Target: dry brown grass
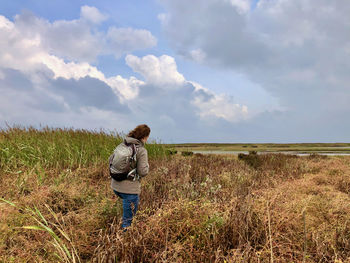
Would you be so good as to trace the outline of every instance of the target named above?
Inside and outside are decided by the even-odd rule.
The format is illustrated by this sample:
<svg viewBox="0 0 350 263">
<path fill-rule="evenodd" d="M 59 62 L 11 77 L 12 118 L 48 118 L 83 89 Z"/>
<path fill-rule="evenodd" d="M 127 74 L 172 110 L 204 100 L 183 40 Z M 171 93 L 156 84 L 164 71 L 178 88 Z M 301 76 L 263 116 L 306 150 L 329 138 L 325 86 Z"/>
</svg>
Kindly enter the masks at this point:
<svg viewBox="0 0 350 263">
<path fill-rule="evenodd" d="M 248 161 L 230 157 L 193 155 L 189 157 L 175 156 L 168 159 L 152 159 L 150 173 L 143 182 L 139 212 L 131 228 L 125 233 L 119 229 L 122 210 L 121 204 L 110 189 L 106 165 L 101 162 L 89 166 L 72 169 L 65 167 L 60 168 L 50 167 L 44 169 L 37 165 L 19 170 L 13 169 L 0 170 L 0 183 L 1 197 L 14 203 L 16 207 L 0 201 L 0 262 L 57 262 L 56 249 L 49 242 L 52 238 L 48 232 L 23 229 L 23 226 L 38 224 L 26 209 L 36 207 L 67 247 L 76 249 L 82 262 L 132 262 L 270 262 L 271 258 L 277 262 L 350 262 L 350 157 L 298 157 L 279 155 L 267 155 Z M 56 222 L 57 217 L 66 235 L 71 239 L 72 243 L 65 241 L 64 237 L 52 224 Z M 50 207 L 54 214 L 49 213 L 46 205 Z"/>
<path fill-rule="evenodd" d="M 144 206 L 153 208 L 140 213 L 133 227 L 124 235 L 114 225 L 100 237 L 100 246 L 95 252 L 95 262 L 105 262 L 116 258 L 122 262 L 224 262 L 269 262 L 271 258 L 271 242 L 274 262 L 336 262 L 347 262 L 350 253 L 348 245 L 349 196 L 338 190 L 339 180 L 333 179 L 321 187 L 317 182 L 317 177 L 324 176 L 328 179 L 330 170 L 340 169 L 339 176 L 344 181 L 345 169 L 349 170 L 347 158 L 301 158 L 271 155 L 264 156 L 261 167 L 250 168 L 244 162 L 217 157 L 201 156 L 190 159 L 181 159 L 173 160 L 153 174 L 155 178 L 149 177 L 147 185 L 155 184 L 155 188 L 146 188 L 144 192 Z M 305 211 L 305 219 L 306 233 L 304 233 L 303 211 Z M 273 160 L 280 157 L 284 158 L 277 161 L 275 167 Z M 156 179 L 165 175 L 165 182 Z M 320 168 L 322 172 L 315 174 L 315 168 Z M 269 235 L 269 222 L 272 230 Z"/>
</svg>

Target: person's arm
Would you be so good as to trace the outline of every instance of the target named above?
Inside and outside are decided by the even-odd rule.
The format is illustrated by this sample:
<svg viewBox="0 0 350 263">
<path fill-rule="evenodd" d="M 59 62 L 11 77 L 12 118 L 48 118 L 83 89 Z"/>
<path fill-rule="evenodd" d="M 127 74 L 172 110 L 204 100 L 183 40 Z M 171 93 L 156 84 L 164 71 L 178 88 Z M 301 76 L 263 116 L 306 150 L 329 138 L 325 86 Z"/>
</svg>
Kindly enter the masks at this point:
<svg viewBox="0 0 350 263">
<path fill-rule="evenodd" d="M 139 148 L 137 159 L 137 172 L 139 176 L 143 177 L 147 175 L 149 171 L 148 156 L 148 154 L 146 149 L 142 147 L 143 148 Z"/>
</svg>

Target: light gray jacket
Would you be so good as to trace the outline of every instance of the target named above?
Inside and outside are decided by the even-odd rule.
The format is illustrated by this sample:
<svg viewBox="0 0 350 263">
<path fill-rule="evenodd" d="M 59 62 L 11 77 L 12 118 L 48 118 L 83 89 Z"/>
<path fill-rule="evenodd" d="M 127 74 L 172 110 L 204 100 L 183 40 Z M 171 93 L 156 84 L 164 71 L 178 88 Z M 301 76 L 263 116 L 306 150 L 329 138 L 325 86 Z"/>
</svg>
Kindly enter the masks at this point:
<svg viewBox="0 0 350 263">
<path fill-rule="evenodd" d="M 144 144 L 140 141 L 134 138 L 130 137 L 126 137 L 125 139 L 126 143 L 130 144 L 135 144 L 137 151 L 136 155 L 137 163 L 137 172 L 138 174 L 141 178 L 147 175 L 149 171 L 148 156 L 147 151 L 144 146 Z M 117 181 L 113 179 L 111 179 L 111 187 L 112 189 L 122 193 L 131 194 L 140 194 L 141 190 L 141 185 L 140 180 L 134 181 L 129 180 Z"/>
</svg>

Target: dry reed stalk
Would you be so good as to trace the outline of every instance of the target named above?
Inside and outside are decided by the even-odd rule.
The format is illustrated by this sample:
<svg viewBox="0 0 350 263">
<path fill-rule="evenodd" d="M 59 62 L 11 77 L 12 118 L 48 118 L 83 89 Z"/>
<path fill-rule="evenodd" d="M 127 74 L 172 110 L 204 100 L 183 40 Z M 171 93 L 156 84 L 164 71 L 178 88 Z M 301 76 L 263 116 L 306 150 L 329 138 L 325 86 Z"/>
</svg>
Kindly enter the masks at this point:
<svg viewBox="0 0 350 263">
<path fill-rule="evenodd" d="M 304 237 L 304 246 L 303 251 L 304 249 L 303 254 L 303 262 L 306 262 L 306 252 L 307 248 L 306 243 L 306 221 L 305 208 L 302 213 L 303 221 Z"/>
<path fill-rule="evenodd" d="M 163 262 L 164 262 L 168 261 L 166 260 L 168 247 L 168 240 L 169 230 L 168 217 L 166 220 L 166 231 L 165 240 L 165 244 L 164 257 L 163 255 L 164 259 Z"/>
<path fill-rule="evenodd" d="M 273 252 L 272 242 L 271 227 L 270 212 L 270 207 L 269 202 L 267 202 L 267 206 L 268 222 L 269 237 L 270 243 L 270 253 L 271 263 L 275 262 L 274 261 Z"/>
</svg>

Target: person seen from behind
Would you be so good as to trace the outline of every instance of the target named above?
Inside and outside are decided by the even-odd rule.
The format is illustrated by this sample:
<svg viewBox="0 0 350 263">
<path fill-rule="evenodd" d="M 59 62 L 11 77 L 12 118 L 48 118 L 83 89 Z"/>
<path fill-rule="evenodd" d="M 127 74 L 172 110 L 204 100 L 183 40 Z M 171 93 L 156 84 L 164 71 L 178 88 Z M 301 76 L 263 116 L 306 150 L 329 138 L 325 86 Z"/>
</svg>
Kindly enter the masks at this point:
<svg viewBox="0 0 350 263">
<path fill-rule="evenodd" d="M 150 134 L 150 129 L 146 124 L 138 125 L 135 129 L 134 129 L 125 137 L 123 142 L 115 149 L 109 160 L 110 162 L 111 187 L 116 195 L 122 199 L 123 205 L 122 227 L 124 230 L 131 225 L 133 217 L 137 213 L 139 202 L 139 197 L 141 190 L 141 178 L 147 175 L 149 171 L 148 154 L 145 148 L 145 144 L 147 141 Z"/>
</svg>

